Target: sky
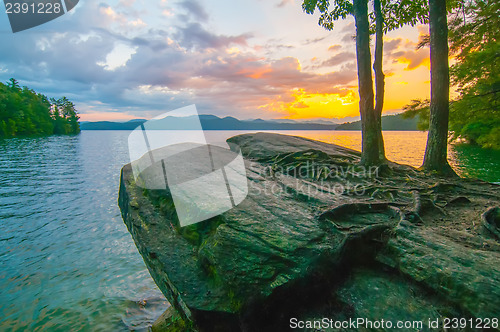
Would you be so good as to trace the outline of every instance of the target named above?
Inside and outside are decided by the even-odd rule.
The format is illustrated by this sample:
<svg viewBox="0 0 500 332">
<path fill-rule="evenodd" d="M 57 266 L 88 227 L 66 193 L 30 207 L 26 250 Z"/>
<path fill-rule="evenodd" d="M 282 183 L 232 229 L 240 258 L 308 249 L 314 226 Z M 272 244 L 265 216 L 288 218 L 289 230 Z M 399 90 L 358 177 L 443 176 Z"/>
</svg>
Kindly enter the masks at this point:
<svg viewBox="0 0 500 332">
<path fill-rule="evenodd" d="M 351 121 L 359 116 L 353 17 L 337 22 L 331 32 L 317 25 L 318 15 L 304 14 L 300 0 L 156 0 L 152 1 L 118 0 L 105 1 L 81 0 L 72 11 L 44 25 L 13 34 L 6 13 L 0 13 L 0 81 L 5 82 L 12 77 L 28 87 L 52 97 L 66 96 L 75 103 L 82 121 L 125 121 L 137 118 L 149 119 L 162 113 L 195 103 L 199 113 L 248 119 L 284 119 L 307 120 L 322 118 L 338 122 Z M 427 25 L 403 28 L 389 33 L 384 38 L 384 69 L 386 80 L 385 114 L 397 113 L 412 99 L 429 97 L 429 50 L 425 49 L 415 50 L 420 36 L 428 32 Z"/>
</svg>

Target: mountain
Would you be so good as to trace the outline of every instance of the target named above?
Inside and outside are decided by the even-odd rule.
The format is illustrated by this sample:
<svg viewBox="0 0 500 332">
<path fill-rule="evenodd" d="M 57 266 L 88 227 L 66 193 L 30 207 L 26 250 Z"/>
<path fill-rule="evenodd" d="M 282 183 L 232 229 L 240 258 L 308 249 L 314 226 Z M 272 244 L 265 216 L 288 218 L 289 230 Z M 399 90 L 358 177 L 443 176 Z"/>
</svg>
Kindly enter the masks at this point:
<svg viewBox="0 0 500 332">
<path fill-rule="evenodd" d="M 402 114 L 398 114 L 396 115 L 390 115 L 382 116 L 382 130 L 392 131 L 417 131 L 418 129 L 417 127 L 418 117 L 411 119 L 406 119 L 402 117 Z M 359 120 L 354 122 L 348 122 L 337 126 L 336 130 L 361 130 L 361 123 Z"/>
<path fill-rule="evenodd" d="M 135 121 L 137 120 L 133 120 L 126 122 L 112 122 L 108 121 L 90 122 L 81 122 L 80 126 L 81 130 L 132 130 L 146 121 L 147 120 Z"/>
<path fill-rule="evenodd" d="M 201 125 L 204 130 L 334 130 L 338 125 L 333 123 L 327 124 L 324 123 L 298 122 L 291 120 L 284 120 L 282 123 L 275 120 L 264 120 L 260 119 L 252 120 L 239 120 L 230 116 L 222 118 L 212 115 L 199 115 Z M 148 130 L 196 130 L 197 119 L 193 116 L 183 117 L 177 117 L 170 116 L 159 120 L 150 120 L 146 125 Z M 81 130 L 132 130 L 145 123 L 148 120 L 142 120 L 138 119 L 125 122 L 111 122 L 107 121 L 91 122 L 81 122 Z"/>
</svg>

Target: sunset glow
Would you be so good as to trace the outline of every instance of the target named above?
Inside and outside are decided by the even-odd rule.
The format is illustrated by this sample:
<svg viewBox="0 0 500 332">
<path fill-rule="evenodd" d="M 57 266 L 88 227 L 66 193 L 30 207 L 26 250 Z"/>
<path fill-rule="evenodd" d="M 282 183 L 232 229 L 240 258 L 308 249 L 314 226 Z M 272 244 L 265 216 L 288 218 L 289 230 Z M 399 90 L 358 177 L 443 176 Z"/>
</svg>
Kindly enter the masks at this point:
<svg viewBox="0 0 500 332">
<path fill-rule="evenodd" d="M 357 75 L 353 17 L 338 21 L 332 31 L 326 31 L 317 24 L 318 16 L 305 14 L 301 8 L 301 1 L 242 1 L 232 6 L 223 6 L 217 0 L 172 2 L 167 1 L 155 2 L 148 6 L 136 1 L 116 0 L 106 4 L 90 1 L 76 8 L 69 25 L 67 16 L 26 32 L 16 38 L 6 35 L 0 63 L 0 79 L 5 81 L 12 77 L 18 77 L 21 83 L 32 86 L 51 96 L 66 95 L 74 101 L 84 121 L 125 121 L 136 118 L 148 118 L 190 104 L 196 104 L 201 113 L 235 117 L 241 119 L 261 118 L 266 119 L 341 119 L 359 116 L 358 106 Z M 426 47 L 417 51 L 416 46 L 427 31 L 426 25 L 404 28 L 388 33 L 384 39 L 384 70 L 386 77 L 384 113 L 398 113 L 411 99 L 429 97 L 429 51 Z M 32 83 L 20 63 L 33 63 L 39 79 Z M 73 54 L 71 62 L 56 61 L 59 54 Z M 30 52 L 21 51 L 30 44 Z"/>
</svg>

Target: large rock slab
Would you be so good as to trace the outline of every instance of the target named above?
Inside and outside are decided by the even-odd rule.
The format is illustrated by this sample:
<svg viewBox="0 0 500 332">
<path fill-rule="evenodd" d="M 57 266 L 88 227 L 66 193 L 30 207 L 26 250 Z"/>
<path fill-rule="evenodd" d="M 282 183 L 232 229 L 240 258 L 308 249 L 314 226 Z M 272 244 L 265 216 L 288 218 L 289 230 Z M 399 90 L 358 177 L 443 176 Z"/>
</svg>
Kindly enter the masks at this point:
<svg viewBox="0 0 500 332">
<path fill-rule="evenodd" d="M 359 291 L 350 281 L 361 284 L 366 278 L 349 277 L 352 269 L 359 266 L 367 266 L 375 272 L 382 266 L 401 273 L 449 304 L 446 313 L 462 313 L 476 317 L 499 316 L 500 281 L 498 268 L 500 245 L 496 239 L 485 232 L 480 217 L 487 207 L 500 204 L 500 187 L 482 182 L 459 179 L 439 179 L 406 166 L 391 164 L 384 169 L 358 167 L 359 152 L 333 145 L 297 137 L 265 133 L 239 135 L 228 140 L 245 158 L 248 194 L 241 204 L 222 214 L 197 224 L 180 228 L 170 190 L 145 190 L 135 183 L 130 164 L 122 169 L 119 202 L 123 218 L 154 280 L 181 317 L 184 328 L 206 331 L 237 331 L 284 330 L 290 317 L 318 317 L 309 311 L 315 307 L 333 317 L 337 311 L 353 316 L 367 311 L 359 304 L 359 310 L 332 309 L 323 303 L 347 303 L 355 301 Z M 384 298 L 397 299 L 389 287 L 384 287 Z M 427 315 L 424 309 L 412 313 L 411 317 Z M 379 285 L 392 285 L 368 274 Z M 427 303 L 428 299 L 418 297 L 413 303 Z M 402 285 L 399 292 L 408 292 Z"/>
</svg>

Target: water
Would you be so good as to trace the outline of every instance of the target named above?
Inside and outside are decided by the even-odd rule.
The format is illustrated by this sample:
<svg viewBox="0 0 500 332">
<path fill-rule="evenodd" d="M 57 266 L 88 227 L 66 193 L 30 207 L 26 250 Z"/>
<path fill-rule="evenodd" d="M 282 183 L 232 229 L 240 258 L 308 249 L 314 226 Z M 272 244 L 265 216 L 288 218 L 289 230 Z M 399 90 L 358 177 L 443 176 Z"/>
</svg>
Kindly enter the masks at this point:
<svg viewBox="0 0 500 332">
<path fill-rule="evenodd" d="M 119 181 L 119 170 L 127 161 L 126 132 L 85 132 L 76 137 L 56 137 L 33 139 L 10 139 L 0 143 L 0 330 L 60 331 L 95 330 L 110 331 L 146 328 L 169 305 L 150 277 L 122 221 L 117 204 L 117 193 Z"/>
<path fill-rule="evenodd" d="M 127 139 L 129 131 L 86 131 L 75 137 L 57 137 L 26 139 L 12 139 L 0 141 L 0 331 L 28 330 L 33 331 L 110 331 L 145 330 L 169 305 L 152 280 L 121 218 L 117 203 L 120 168 L 128 162 Z M 464 146 L 451 148 L 450 161 L 460 174 L 479 177 L 490 182 L 500 182 L 500 153 Z M 384 132 L 388 159 L 420 167 L 425 147 L 426 134 L 419 132 Z M 356 149 L 360 148 L 360 132 L 290 131 L 286 133 L 339 144 Z M 242 132 L 224 131 L 208 132 L 209 139 L 219 141 Z"/>
<path fill-rule="evenodd" d="M 449 163 L 460 176 L 467 177 L 478 178 L 485 181 L 496 183 L 500 183 L 500 151 L 496 151 L 463 144 L 451 144 L 448 146 L 449 154 Z M 413 166 L 418 168 L 422 165 L 427 138 L 427 132 L 413 131 L 385 131 L 383 134 L 387 159 L 392 161 Z M 281 132 L 277 131 L 273 132 L 304 137 L 329 143 L 336 144 L 357 150 L 361 150 L 361 131 L 285 131 Z M 224 140 L 232 136 L 243 133 L 238 131 L 210 131 L 205 133 L 209 139 L 216 141 Z"/>
<path fill-rule="evenodd" d="M 452 164 L 455 169 L 461 176 L 466 177 L 479 178 L 486 181 L 500 184 L 500 151 L 498 151 L 483 149 L 477 147 L 464 144 L 460 144 L 452 147 L 451 152 L 451 156 Z"/>
</svg>

